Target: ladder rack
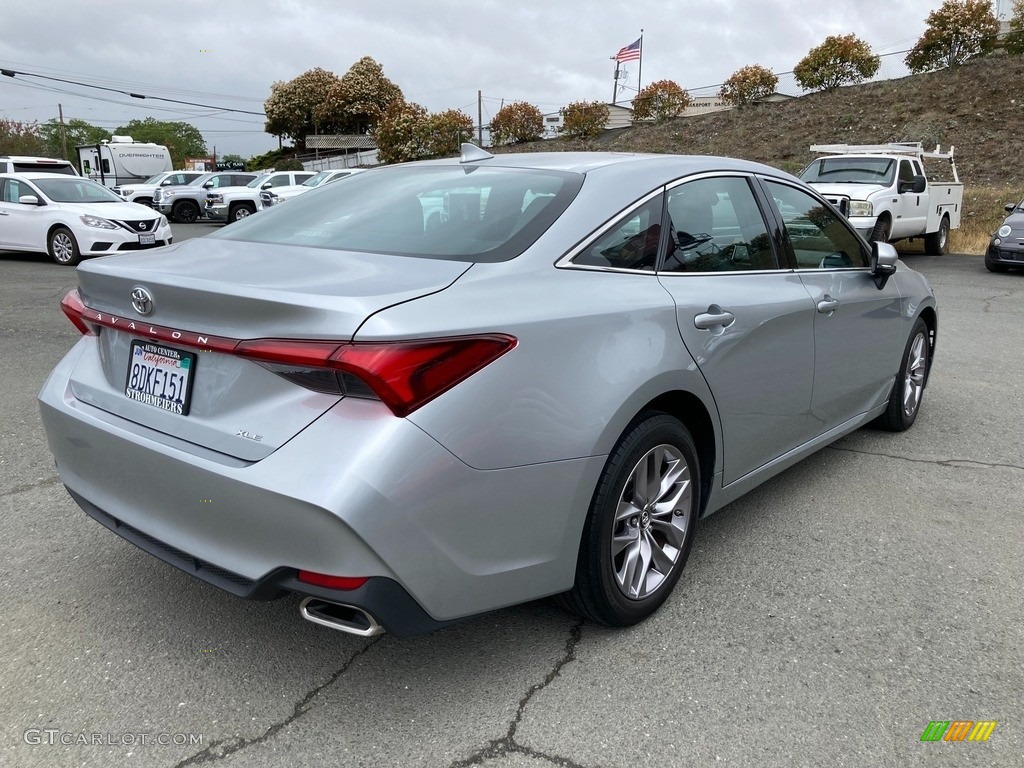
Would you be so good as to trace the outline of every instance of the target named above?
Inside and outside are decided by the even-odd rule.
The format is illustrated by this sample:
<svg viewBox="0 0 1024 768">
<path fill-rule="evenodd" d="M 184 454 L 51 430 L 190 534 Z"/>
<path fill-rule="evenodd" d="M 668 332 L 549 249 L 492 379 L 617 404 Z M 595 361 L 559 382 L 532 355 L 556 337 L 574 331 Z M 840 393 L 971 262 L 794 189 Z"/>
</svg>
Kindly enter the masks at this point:
<svg viewBox="0 0 1024 768">
<path fill-rule="evenodd" d="M 925 151 L 921 142 L 894 142 L 886 144 L 866 144 L 862 145 L 840 144 L 832 144 L 812 145 L 809 150 L 814 153 L 831 154 L 891 154 L 906 155 L 921 158 L 932 158 L 948 160 L 952 162 L 955 148 L 951 145 L 948 153 L 941 152 L 941 145 L 936 145 L 935 150 L 930 152 Z"/>
</svg>

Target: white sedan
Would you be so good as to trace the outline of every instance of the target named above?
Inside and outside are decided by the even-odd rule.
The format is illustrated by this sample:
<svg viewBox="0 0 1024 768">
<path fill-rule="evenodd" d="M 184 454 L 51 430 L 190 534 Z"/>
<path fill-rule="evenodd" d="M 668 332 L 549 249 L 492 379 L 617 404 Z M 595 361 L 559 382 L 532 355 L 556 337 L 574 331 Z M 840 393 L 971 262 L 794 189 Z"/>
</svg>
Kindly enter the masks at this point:
<svg viewBox="0 0 1024 768">
<path fill-rule="evenodd" d="M 83 258 L 151 248 L 172 243 L 172 233 L 166 217 L 143 205 L 125 202 L 105 187 L 85 178 L 43 173 L 0 174 L 0 250 L 46 252 L 60 265 L 74 266 Z"/>
<path fill-rule="evenodd" d="M 263 190 L 260 195 L 260 210 L 276 205 L 309 191 L 314 188 L 328 184 L 364 171 L 365 169 L 348 168 L 332 170 L 321 171 L 301 184 L 279 187 L 275 189 Z"/>
</svg>

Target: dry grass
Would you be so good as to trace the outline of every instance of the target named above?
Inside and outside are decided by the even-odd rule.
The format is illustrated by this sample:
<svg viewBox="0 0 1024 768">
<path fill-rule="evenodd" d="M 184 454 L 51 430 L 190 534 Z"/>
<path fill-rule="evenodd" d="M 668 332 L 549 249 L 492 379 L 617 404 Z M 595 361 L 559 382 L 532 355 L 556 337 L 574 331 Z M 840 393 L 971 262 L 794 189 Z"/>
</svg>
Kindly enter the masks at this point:
<svg viewBox="0 0 1024 768">
<path fill-rule="evenodd" d="M 882 143 L 892 141 L 921 141 L 927 147 L 955 145 L 958 171 L 965 186 L 964 212 L 961 229 L 952 232 L 951 251 L 961 253 L 983 253 L 993 232 L 1004 217 L 1003 203 L 1024 198 L 1024 165 L 1018 153 L 1020 125 L 1024 122 L 1024 98 L 1020 83 L 1024 81 L 1024 56 L 995 55 L 973 61 L 954 69 L 848 87 L 778 103 L 761 104 L 742 109 L 607 132 L 596 140 L 553 140 L 523 144 L 497 151 L 558 151 L 591 150 L 720 155 L 757 161 L 796 173 L 812 159 L 808 146 L 819 143 Z"/>
</svg>

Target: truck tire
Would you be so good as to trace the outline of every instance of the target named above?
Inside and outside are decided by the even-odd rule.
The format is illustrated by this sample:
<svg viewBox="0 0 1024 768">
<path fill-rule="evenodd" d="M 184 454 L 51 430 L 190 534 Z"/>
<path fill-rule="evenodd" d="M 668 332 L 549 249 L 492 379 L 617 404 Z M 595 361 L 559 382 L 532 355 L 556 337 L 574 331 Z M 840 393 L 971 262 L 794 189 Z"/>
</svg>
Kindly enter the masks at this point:
<svg viewBox="0 0 1024 768">
<path fill-rule="evenodd" d="M 153 206 L 153 202 L 152 198 L 145 197 L 141 197 L 132 202 L 140 204 L 152 208 Z"/>
<path fill-rule="evenodd" d="M 888 215 L 882 214 L 878 219 L 869 239 L 869 242 L 889 242 L 889 237 L 891 230 L 891 224 Z"/>
<path fill-rule="evenodd" d="M 255 213 L 256 209 L 253 203 L 244 202 L 235 204 L 231 206 L 228 217 L 228 223 L 234 223 Z"/>
<path fill-rule="evenodd" d="M 943 216 L 937 231 L 933 233 L 929 233 L 925 235 L 925 249 L 927 254 L 932 255 L 944 255 L 947 251 L 950 226 L 948 216 Z"/>
<path fill-rule="evenodd" d="M 183 200 L 174 204 L 171 213 L 171 220 L 177 223 L 194 223 L 199 217 L 200 212 L 198 206 L 195 202 L 188 200 Z"/>
</svg>

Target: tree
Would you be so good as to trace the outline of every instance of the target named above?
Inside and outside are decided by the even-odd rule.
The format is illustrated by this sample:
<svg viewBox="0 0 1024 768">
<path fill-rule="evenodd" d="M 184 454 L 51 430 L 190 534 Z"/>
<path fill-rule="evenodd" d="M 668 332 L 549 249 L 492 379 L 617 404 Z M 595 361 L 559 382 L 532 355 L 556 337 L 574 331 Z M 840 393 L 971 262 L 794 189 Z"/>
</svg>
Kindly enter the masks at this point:
<svg viewBox="0 0 1024 768">
<path fill-rule="evenodd" d="M 645 120 L 652 119 L 659 124 L 667 119 L 677 117 L 683 113 L 691 101 L 689 94 L 676 83 L 670 80 L 661 80 L 652 83 L 640 91 L 633 102 L 633 119 L 638 120 Z"/>
<path fill-rule="evenodd" d="M 64 141 L 59 120 L 55 118 L 47 121 L 39 126 L 39 133 L 46 144 L 49 155 L 56 157 L 64 157 L 77 165 L 78 161 L 76 146 L 91 144 L 95 145 L 105 140 L 109 140 L 111 135 L 107 130 L 93 125 L 84 120 L 73 118 L 66 121 L 64 125 L 64 135 L 66 139 L 67 152 L 66 157 L 63 149 Z"/>
<path fill-rule="evenodd" d="M 604 130 L 609 118 L 609 108 L 606 104 L 596 101 L 589 102 L 583 101 L 577 101 L 569 104 L 560 110 L 563 120 L 563 125 L 558 129 L 562 134 L 571 138 L 593 138 L 600 135 Z"/>
<path fill-rule="evenodd" d="M 316 67 L 287 82 L 279 81 L 272 84 L 270 97 L 263 103 L 266 116 L 265 128 L 266 132 L 279 137 L 291 138 L 299 149 L 305 149 L 305 139 L 307 135 L 321 133 L 328 134 L 337 133 L 347 118 L 343 103 L 340 99 L 341 80 L 332 72 Z"/>
<path fill-rule="evenodd" d="M 990 53 L 995 48 L 999 27 L 990 0 L 945 0 L 941 7 L 927 16 L 927 29 L 904 60 L 911 72 L 916 73 L 957 66 L 972 58 Z"/>
<path fill-rule="evenodd" d="M 180 168 L 184 166 L 184 158 L 189 157 L 208 157 L 206 144 L 200 131 L 195 127 L 187 123 L 181 122 L 160 121 L 150 117 L 143 120 L 133 120 L 115 130 L 114 135 L 130 135 L 135 141 L 150 142 L 166 146 L 170 153 L 173 167 Z"/>
<path fill-rule="evenodd" d="M 1004 41 L 1005 49 L 1008 53 L 1016 55 L 1024 53 L 1024 0 L 1015 0 L 1012 15 L 1009 24 L 1010 30 Z"/>
<path fill-rule="evenodd" d="M 431 114 L 421 105 L 413 103 L 394 102 L 379 119 L 372 132 L 380 161 L 387 163 L 405 162 L 457 154 L 462 143 L 471 140 L 474 128 L 472 118 L 457 109 Z"/>
<path fill-rule="evenodd" d="M 538 108 L 526 102 L 519 101 L 510 103 L 504 106 L 496 112 L 490 123 L 490 133 L 491 141 L 494 146 L 499 146 L 533 141 L 540 138 L 543 133 L 543 116 Z"/>
<path fill-rule="evenodd" d="M 726 103 L 741 107 L 757 100 L 766 98 L 775 92 L 778 84 L 778 77 L 768 69 L 759 65 L 750 65 L 741 68 L 732 74 L 722 85 L 719 92 L 720 99 Z"/>
<path fill-rule="evenodd" d="M 38 123 L 33 122 L 29 123 L 0 118 L 0 155 L 50 156 L 47 146 L 40 135 Z M 56 157 L 60 156 L 59 152 Z"/>
<path fill-rule="evenodd" d="M 443 157 L 458 154 L 462 143 L 472 141 L 474 129 L 473 119 L 459 110 L 450 109 L 429 116 L 423 128 L 425 132 L 424 143 L 426 153 L 425 157 Z"/>
<path fill-rule="evenodd" d="M 340 104 L 342 115 L 342 133 L 364 133 L 373 127 L 392 104 L 405 101 L 400 87 L 384 76 L 382 66 L 371 57 L 365 56 L 355 62 L 351 67 L 329 91 L 327 101 L 329 110 L 334 109 Z"/>
<path fill-rule="evenodd" d="M 425 140 L 428 112 L 425 107 L 415 103 L 396 102 L 389 107 L 378 121 L 372 132 L 379 160 L 385 163 L 397 163 L 420 159 L 425 156 L 427 149 Z"/>
<path fill-rule="evenodd" d="M 846 84 L 856 84 L 875 75 L 880 67 L 881 61 L 879 56 L 873 55 L 869 45 L 852 34 L 842 36 L 828 36 L 822 44 L 812 49 L 794 68 L 793 73 L 798 83 L 802 88 L 813 91 L 822 90 L 829 91 Z"/>
</svg>

